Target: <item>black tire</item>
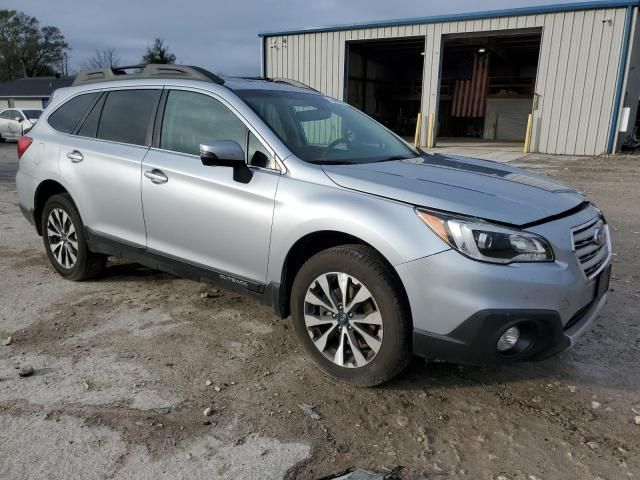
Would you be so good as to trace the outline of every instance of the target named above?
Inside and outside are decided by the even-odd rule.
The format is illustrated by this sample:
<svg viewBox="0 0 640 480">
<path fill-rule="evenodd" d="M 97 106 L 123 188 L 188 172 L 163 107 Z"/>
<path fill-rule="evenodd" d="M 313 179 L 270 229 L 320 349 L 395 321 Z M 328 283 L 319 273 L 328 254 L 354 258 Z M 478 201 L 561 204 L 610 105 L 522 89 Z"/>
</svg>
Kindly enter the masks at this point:
<svg viewBox="0 0 640 480">
<path fill-rule="evenodd" d="M 366 387 L 378 385 L 388 381 L 402 371 L 408 363 L 411 357 L 412 324 L 410 312 L 403 289 L 396 274 L 374 249 L 364 245 L 354 244 L 340 246 L 324 250 L 310 258 L 300 269 L 294 280 L 291 295 L 291 307 L 294 329 L 299 339 L 313 362 L 323 371 L 335 379 L 357 386 Z M 361 282 L 370 292 L 382 318 L 383 335 L 381 344 L 377 353 L 369 363 L 353 368 L 343 367 L 328 359 L 315 345 L 305 323 L 305 297 L 317 278 L 330 272 L 341 272 L 353 277 Z"/>
<path fill-rule="evenodd" d="M 0 133 L 0 143 L 4 143 L 5 141 L 5 140 Z"/>
<path fill-rule="evenodd" d="M 69 280 L 78 281 L 86 280 L 95 277 L 104 271 L 107 259 L 107 256 L 90 252 L 87 246 L 83 223 L 76 207 L 69 194 L 58 194 L 49 198 L 44 207 L 41 218 L 41 225 L 45 249 L 48 257 L 53 266 L 61 276 Z M 54 209 L 59 209 L 66 213 L 75 230 L 75 234 L 74 238 L 77 243 L 77 253 L 75 263 L 68 268 L 59 261 L 53 253 L 47 228 L 49 216 Z"/>
</svg>

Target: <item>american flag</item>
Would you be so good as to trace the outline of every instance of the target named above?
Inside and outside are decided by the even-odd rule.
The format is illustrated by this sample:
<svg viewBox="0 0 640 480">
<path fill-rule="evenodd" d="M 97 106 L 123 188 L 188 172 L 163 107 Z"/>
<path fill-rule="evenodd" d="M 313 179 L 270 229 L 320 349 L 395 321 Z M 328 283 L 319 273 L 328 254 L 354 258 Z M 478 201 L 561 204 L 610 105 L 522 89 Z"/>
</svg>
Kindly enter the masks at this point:
<svg viewBox="0 0 640 480">
<path fill-rule="evenodd" d="M 452 117 L 484 117 L 486 108 L 486 101 L 489 84 L 488 72 L 489 66 L 489 56 L 474 54 L 472 63 L 470 58 L 461 62 L 460 67 L 459 80 L 456 80 L 452 105 Z"/>
</svg>

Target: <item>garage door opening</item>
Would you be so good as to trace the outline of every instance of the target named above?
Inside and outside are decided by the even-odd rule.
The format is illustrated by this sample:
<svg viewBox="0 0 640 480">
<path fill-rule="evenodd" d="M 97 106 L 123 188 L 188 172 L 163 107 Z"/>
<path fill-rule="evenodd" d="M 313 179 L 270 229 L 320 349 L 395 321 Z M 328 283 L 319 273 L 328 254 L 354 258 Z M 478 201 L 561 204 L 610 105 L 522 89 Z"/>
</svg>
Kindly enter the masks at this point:
<svg viewBox="0 0 640 480">
<path fill-rule="evenodd" d="M 476 35 L 444 36 L 438 117 L 437 146 L 442 147 L 460 145 L 486 146 L 494 148 L 522 148 L 527 132 L 528 117 L 534 107 L 535 89 L 542 32 L 538 29 L 506 32 L 480 36 Z"/>
<path fill-rule="evenodd" d="M 417 118 L 421 105 L 424 53 L 424 37 L 377 41 L 356 41 L 347 43 L 347 90 L 345 96 L 347 102 L 371 116 L 401 136 L 413 139 Z"/>
</svg>

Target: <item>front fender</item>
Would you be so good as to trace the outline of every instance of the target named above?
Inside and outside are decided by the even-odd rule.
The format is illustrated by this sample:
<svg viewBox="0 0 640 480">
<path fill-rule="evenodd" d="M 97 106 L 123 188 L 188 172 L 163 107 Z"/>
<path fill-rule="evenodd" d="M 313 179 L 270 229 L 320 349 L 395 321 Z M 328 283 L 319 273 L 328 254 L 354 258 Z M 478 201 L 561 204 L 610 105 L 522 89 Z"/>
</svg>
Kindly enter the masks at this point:
<svg viewBox="0 0 640 480">
<path fill-rule="evenodd" d="M 280 282 L 282 269 L 287 255 L 294 244 L 301 238 L 312 233 L 322 231 L 335 231 L 353 236 L 372 246 L 392 265 L 397 265 L 444 251 L 450 248 L 419 219 L 411 205 L 362 193 L 331 185 L 316 184 L 297 180 L 290 177 L 283 177 L 279 184 L 275 205 L 267 282 Z"/>
</svg>

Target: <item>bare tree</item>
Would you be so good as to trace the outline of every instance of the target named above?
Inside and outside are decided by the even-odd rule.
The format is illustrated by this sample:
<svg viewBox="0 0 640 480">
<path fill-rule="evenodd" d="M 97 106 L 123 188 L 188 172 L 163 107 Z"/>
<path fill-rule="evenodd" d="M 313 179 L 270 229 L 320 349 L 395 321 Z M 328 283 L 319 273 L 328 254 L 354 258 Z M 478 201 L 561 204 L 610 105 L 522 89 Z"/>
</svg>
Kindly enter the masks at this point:
<svg viewBox="0 0 640 480">
<path fill-rule="evenodd" d="M 118 56 L 115 48 L 104 48 L 95 50 L 93 56 L 86 61 L 83 65 L 83 68 L 88 69 L 106 68 L 110 68 L 118 66 L 120 60 Z"/>
<path fill-rule="evenodd" d="M 75 75 L 74 71 L 69 66 L 70 57 L 68 53 L 64 52 L 57 66 L 57 70 L 61 76 L 66 77 L 70 76 Z"/>
</svg>

